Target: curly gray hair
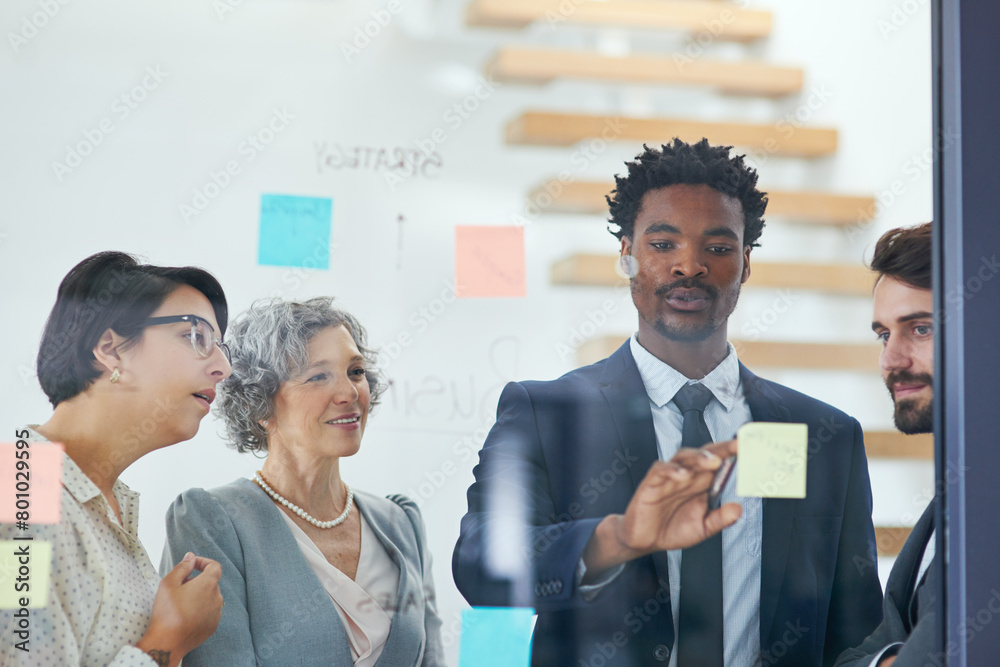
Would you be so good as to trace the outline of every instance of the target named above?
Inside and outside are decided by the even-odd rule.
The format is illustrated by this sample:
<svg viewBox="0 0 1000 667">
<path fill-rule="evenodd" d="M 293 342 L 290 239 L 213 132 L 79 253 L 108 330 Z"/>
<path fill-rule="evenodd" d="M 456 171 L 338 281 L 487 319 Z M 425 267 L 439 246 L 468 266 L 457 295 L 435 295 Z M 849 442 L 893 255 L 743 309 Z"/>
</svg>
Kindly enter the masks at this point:
<svg viewBox="0 0 1000 667">
<path fill-rule="evenodd" d="M 258 301 L 230 324 L 228 342 L 232 357 L 232 375 L 220 384 L 217 410 L 225 422 L 229 443 L 240 452 L 266 452 L 268 447 L 266 431 L 258 422 L 273 417 L 274 399 L 282 384 L 304 371 L 308 364 L 307 344 L 316 334 L 329 327 L 345 326 L 365 360 L 372 407 L 376 406 L 385 388 L 380 373 L 375 366 L 378 354 L 367 346 L 367 332 L 354 316 L 347 312 L 333 307 L 331 297 L 317 297 L 301 303 L 284 301 L 277 298 Z"/>
</svg>

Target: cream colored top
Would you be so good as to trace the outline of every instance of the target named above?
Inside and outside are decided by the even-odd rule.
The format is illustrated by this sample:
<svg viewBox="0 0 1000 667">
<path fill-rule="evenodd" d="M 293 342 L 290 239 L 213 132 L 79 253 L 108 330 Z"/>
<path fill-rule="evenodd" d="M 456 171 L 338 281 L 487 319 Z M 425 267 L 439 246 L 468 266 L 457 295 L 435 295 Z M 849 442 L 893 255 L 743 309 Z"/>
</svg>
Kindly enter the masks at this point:
<svg viewBox="0 0 1000 667">
<path fill-rule="evenodd" d="M 377 662 L 389 634 L 399 583 L 399 570 L 361 513 L 361 548 L 355 581 L 329 563 L 318 547 L 294 521 L 282 510 L 281 515 L 289 527 L 304 557 L 331 598 L 346 633 L 355 667 L 371 667 Z"/>
<path fill-rule="evenodd" d="M 28 653 L 15 648 L 13 611 L 4 610 L 0 615 L 0 665 L 8 666 L 155 667 L 153 659 L 133 645 L 145 634 L 150 621 L 153 601 L 160 579 L 138 537 L 138 495 L 119 480 L 113 487 L 124 525 L 120 524 L 109 504 L 98 488 L 69 457 L 63 454 L 61 522 L 53 525 L 29 525 L 28 530 L 20 530 L 13 524 L 0 524 L 0 540 L 31 536 L 33 540 L 7 543 L 21 545 L 46 540 L 52 543 L 53 550 L 50 588 L 47 607 L 30 609 Z M 29 443 L 48 442 L 44 437 L 29 427 Z M 5 574 L 0 572 L 0 586 Z"/>
</svg>

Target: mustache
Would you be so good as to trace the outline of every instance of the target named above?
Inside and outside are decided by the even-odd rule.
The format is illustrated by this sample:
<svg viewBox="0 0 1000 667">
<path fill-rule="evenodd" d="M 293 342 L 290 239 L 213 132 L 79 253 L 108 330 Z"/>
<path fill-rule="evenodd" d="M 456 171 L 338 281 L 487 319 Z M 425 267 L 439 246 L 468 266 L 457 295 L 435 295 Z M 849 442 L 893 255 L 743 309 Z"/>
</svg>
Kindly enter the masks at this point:
<svg viewBox="0 0 1000 667">
<path fill-rule="evenodd" d="M 667 297 L 673 290 L 681 288 L 695 288 L 703 290 L 710 298 L 717 298 L 719 294 L 718 288 L 705 283 L 698 279 L 694 278 L 680 279 L 671 283 L 658 286 L 653 294 L 659 297 Z"/>
<path fill-rule="evenodd" d="M 909 384 L 925 384 L 929 386 L 933 386 L 933 378 L 930 374 L 922 373 L 914 373 L 904 370 L 891 371 L 884 381 L 891 395 L 894 397 L 893 386 L 898 383 Z"/>
</svg>

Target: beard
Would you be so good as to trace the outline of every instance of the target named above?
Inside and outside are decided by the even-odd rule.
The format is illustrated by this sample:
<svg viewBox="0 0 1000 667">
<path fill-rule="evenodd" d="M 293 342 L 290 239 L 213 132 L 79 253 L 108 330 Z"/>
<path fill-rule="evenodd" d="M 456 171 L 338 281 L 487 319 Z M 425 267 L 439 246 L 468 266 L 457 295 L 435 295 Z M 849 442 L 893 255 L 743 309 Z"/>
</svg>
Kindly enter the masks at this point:
<svg viewBox="0 0 1000 667">
<path fill-rule="evenodd" d="M 892 388 L 895 383 L 922 383 L 933 387 L 933 377 L 928 374 L 915 374 L 904 371 L 897 371 L 889 374 L 885 381 L 894 402 L 894 422 L 898 430 L 909 435 L 933 432 L 933 399 L 910 399 L 896 400 Z"/>
<path fill-rule="evenodd" d="M 655 321 L 650 323 L 653 327 L 664 339 L 679 342 L 700 342 L 708 339 L 722 326 L 726 324 L 738 301 L 742 284 L 738 282 L 734 289 L 722 294 L 718 288 L 704 283 L 697 279 L 682 279 L 655 288 L 654 295 L 661 299 L 667 298 L 673 290 L 680 288 L 696 288 L 704 291 L 710 302 L 708 317 L 702 323 L 682 321 L 683 315 L 677 315 L 672 323 L 661 317 L 657 317 Z"/>
</svg>

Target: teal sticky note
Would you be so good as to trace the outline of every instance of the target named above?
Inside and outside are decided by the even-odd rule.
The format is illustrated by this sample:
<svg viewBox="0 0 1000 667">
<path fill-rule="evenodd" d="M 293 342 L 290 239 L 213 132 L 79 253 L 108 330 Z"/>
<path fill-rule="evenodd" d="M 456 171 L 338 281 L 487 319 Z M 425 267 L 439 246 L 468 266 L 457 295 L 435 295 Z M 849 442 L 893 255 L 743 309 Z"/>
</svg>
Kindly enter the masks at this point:
<svg viewBox="0 0 1000 667">
<path fill-rule="evenodd" d="M 534 622 L 534 609 L 526 608 L 476 607 L 462 611 L 462 619 L 459 655 L 459 667 L 528 667 L 530 663 L 531 639 Z"/>
<path fill-rule="evenodd" d="M 259 265 L 291 266 L 315 269 L 328 269 L 332 213 L 332 200 L 328 198 L 265 194 L 261 196 L 259 251 Z"/>
</svg>

